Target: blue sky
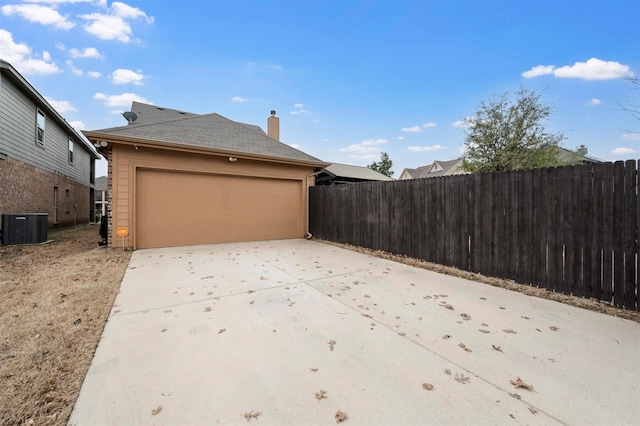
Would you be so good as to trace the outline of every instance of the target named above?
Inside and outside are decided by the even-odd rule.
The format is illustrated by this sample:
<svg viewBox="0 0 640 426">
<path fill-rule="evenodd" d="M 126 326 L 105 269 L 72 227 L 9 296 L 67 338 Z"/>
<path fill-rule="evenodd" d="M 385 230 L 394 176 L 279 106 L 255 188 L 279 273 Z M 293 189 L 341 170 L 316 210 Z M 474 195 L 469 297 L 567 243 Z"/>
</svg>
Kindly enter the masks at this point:
<svg viewBox="0 0 640 426">
<path fill-rule="evenodd" d="M 640 74 L 640 1 L 298 1 L 202 1 L 4 0 L 0 2 L 0 58 L 10 62 L 75 128 L 91 130 L 127 124 L 120 113 L 128 110 L 133 100 L 196 113 L 218 113 L 233 120 L 260 125 L 264 129 L 271 109 L 280 116 L 281 140 L 325 161 L 367 166 L 387 151 L 394 163 L 395 178 L 405 169 L 460 157 L 465 135 L 464 118 L 471 117 L 481 101 L 521 87 L 543 92 L 542 100 L 555 108 L 547 129 L 565 134 L 564 146 L 571 149 L 586 144 L 590 155 L 605 160 L 640 158 L 640 122 L 619 107 L 627 101 L 637 102 L 640 95 L 622 76 Z M 98 175 L 106 174 L 106 163 L 102 160 L 97 169 Z"/>
</svg>

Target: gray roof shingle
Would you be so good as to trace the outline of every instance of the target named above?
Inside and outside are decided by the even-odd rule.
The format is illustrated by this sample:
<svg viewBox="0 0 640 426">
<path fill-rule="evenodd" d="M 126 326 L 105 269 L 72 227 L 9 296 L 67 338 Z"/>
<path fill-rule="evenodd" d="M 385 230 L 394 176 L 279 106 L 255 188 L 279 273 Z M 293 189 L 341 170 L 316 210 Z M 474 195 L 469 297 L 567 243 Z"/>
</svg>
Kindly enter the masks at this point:
<svg viewBox="0 0 640 426">
<path fill-rule="evenodd" d="M 201 147 L 287 159 L 315 162 L 323 162 L 318 159 L 281 142 L 269 138 L 263 130 L 258 126 L 233 121 L 215 113 L 202 115 L 133 102 L 132 109 L 138 117 L 135 121 L 126 126 L 97 130 L 91 132 L 132 137 L 154 141 L 171 143 L 197 147 Z"/>
</svg>

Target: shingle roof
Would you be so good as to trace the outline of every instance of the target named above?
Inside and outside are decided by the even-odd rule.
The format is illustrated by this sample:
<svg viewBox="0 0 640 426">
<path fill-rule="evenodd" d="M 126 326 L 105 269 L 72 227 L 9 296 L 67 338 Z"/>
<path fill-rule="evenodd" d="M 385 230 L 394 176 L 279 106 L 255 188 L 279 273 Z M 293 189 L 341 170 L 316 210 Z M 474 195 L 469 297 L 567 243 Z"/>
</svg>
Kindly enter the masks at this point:
<svg viewBox="0 0 640 426">
<path fill-rule="evenodd" d="M 367 167 L 357 166 L 337 163 L 333 163 L 324 170 L 338 177 L 342 177 L 356 179 L 375 181 L 393 181 L 394 179 L 378 172 Z"/>
<path fill-rule="evenodd" d="M 132 108 L 138 117 L 133 123 L 125 126 L 98 130 L 89 132 L 132 137 L 153 141 L 164 142 L 188 146 L 208 148 L 287 159 L 315 162 L 322 161 L 279 141 L 269 138 L 259 126 L 236 122 L 226 118 L 216 113 L 201 115 L 145 104 L 133 101 Z"/>
<path fill-rule="evenodd" d="M 413 179 L 436 177 L 451 174 L 451 171 L 457 171 L 456 166 L 463 160 L 459 158 L 457 159 L 445 161 L 436 160 L 431 164 L 419 167 L 415 169 L 404 169 L 403 173 L 406 172 Z"/>
<path fill-rule="evenodd" d="M 152 105 L 134 101 L 132 103 L 131 112 L 136 113 L 137 118 L 131 125 L 150 124 L 180 119 L 188 117 L 197 116 L 198 114 Z"/>
<path fill-rule="evenodd" d="M 108 189 L 108 185 L 107 176 L 100 176 L 102 177 L 97 177 L 95 180 L 95 189 L 98 191 L 102 191 L 102 190 L 106 191 Z"/>
</svg>

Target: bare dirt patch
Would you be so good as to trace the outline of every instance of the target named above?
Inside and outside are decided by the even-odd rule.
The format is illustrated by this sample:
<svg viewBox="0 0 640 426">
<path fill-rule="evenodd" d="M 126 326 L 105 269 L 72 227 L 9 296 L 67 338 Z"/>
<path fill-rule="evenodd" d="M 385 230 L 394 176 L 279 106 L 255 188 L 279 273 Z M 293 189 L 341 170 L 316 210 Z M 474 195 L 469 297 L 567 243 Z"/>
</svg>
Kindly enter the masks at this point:
<svg viewBox="0 0 640 426">
<path fill-rule="evenodd" d="M 640 323 L 640 312 L 623 309 L 602 301 L 557 293 L 499 278 L 489 277 L 476 273 L 460 270 L 456 268 L 441 265 L 405 256 L 392 254 L 387 252 L 333 242 L 315 238 L 314 240 L 320 242 L 358 252 L 386 259 L 424 269 L 487 284 L 532 296 L 548 299 L 576 307 L 630 320 Z M 451 305 L 442 305 L 452 310 Z"/>
<path fill-rule="evenodd" d="M 98 226 L 84 225 L 77 228 L 49 232 L 50 243 L 27 246 L 0 246 L 0 384 L 0 425 L 28 424 L 47 425 L 62 425 L 66 424 L 93 356 L 132 253 L 99 247 Z"/>
</svg>

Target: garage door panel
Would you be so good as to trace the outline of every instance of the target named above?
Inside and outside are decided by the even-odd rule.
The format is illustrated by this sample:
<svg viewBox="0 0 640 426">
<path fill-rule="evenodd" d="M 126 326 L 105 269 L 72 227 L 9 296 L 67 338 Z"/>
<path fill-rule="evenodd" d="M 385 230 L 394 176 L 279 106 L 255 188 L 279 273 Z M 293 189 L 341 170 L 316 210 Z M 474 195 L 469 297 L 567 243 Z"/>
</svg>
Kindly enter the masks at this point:
<svg viewBox="0 0 640 426">
<path fill-rule="evenodd" d="M 138 170 L 136 180 L 136 244 L 138 248 L 188 245 L 301 237 L 304 229 L 303 193 L 301 181 L 247 177 L 145 170 Z"/>
</svg>

